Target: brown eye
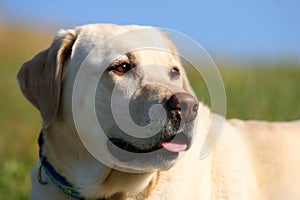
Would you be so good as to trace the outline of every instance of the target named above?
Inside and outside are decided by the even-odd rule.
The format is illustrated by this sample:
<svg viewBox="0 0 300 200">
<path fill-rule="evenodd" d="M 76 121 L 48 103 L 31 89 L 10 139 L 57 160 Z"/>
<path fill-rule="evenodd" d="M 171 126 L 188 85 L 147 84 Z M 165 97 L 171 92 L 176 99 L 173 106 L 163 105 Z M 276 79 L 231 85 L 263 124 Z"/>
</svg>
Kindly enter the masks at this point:
<svg viewBox="0 0 300 200">
<path fill-rule="evenodd" d="M 171 70 L 170 74 L 172 79 L 178 79 L 180 76 L 180 72 L 178 68 L 177 67 L 173 67 Z"/>
<path fill-rule="evenodd" d="M 131 65 L 128 63 L 120 63 L 122 64 L 115 65 L 111 67 L 110 66 L 110 71 L 113 71 L 121 75 L 122 75 L 127 72 L 131 69 Z"/>
</svg>

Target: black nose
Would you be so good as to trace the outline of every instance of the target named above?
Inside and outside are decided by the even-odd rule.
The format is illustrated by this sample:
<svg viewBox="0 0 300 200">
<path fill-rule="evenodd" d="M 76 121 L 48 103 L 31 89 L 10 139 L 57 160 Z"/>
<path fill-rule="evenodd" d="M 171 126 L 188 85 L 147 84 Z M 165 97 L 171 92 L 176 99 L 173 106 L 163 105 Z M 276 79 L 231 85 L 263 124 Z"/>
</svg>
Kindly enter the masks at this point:
<svg viewBox="0 0 300 200">
<path fill-rule="evenodd" d="M 197 99 L 193 96 L 187 93 L 176 93 L 170 97 L 167 103 L 170 110 L 176 111 L 176 115 L 179 119 L 183 118 L 184 121 L 191 122 L 194 120 L 197 114 L 198 106 L 199 104 Z"/>
</svg>

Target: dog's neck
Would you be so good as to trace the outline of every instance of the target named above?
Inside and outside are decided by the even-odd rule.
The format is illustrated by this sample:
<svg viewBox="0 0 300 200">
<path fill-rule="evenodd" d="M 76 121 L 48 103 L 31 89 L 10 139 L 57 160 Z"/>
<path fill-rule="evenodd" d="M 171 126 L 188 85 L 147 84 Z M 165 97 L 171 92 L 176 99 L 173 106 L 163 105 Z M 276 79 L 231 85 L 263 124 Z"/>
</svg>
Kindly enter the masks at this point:
<svg viewBox="0 0 300 200">
<path fill-rule="evenodd" d="M 52 125 L 45 131 L 44 136 L 45 143 L 43 147 L 43 152 L 48 161 L 61 176 L 65 177 L 67 181 L 77 188 L 80 194 L 85 197 L 105 197 L 106 199 L 117 194 L 120 195 L 124 192 L 141 193 L 138 195 L 145 195 L 152 189 L 151 185 L 157 178 L 157 172 L 149 173 L 128 173 L 119 171 L 111 168 L 101 163 L 97 160 L 89 153 L 81 142 L 76 132 L 71 132 L 65 125 L 55 121 L 54 125 Z M 72 137 L 72 144 L 65 142 L 70 140 Z"/>
</svg>

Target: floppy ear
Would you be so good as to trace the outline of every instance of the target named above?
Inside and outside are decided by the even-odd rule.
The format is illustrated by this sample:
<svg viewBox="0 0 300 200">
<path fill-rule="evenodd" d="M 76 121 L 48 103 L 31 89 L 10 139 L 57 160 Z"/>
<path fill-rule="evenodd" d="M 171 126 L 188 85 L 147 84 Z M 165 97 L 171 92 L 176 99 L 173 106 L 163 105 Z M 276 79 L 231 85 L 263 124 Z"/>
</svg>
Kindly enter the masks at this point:
<svg viewBox="0 0 300 200">
<path fill-rule="evenodd" d="M 183 77 L 183 89 L 186 91 L 191 92 L 189 93 L 194 94 L 195 98 L 196 96 L 196 95 L 191 85 L 190 84 L 189 80 L 188 79 L 185 71 L 184 70 Z"/>
<path fill-rule="evenodd" d="M 171 40 L 165 32 L 161 31 L 161 33 L 165 39 L 165 40 L 170 48 L 171 51 L 174 57 L 178 62 L 182 64 L 181 59 L 178 54 L 177 48 L 176 47 L 173 41 L 171 41 Z M 190 93 L 195 95 L 196 96 L 187 78 L 187 76 L 185 71 L 184 68 L 182 73 L 183 79 L 183 89 L 188 92 L 190 92 Z"/>
<path fill-rule="evenodd" d="M 70 56 L 72 47 L 76 39 L 75 31 L 71 30 L 65 31 L 63 30 L 58 33 L 53 42 L 51 46 L 47 49 L 39 53 L 31 60 L 23 64 L 17 75 L 17 79 L 21 90 L 24 95 L 40 112 L 43 119 L 43 127 L 47 128 L 56 116 L 58 109 L 60 100 L 61 84 L 61 78 L 62 68 L 64 64 L 66 57 Z"/>
<path fill-rule="evenodd" d="M 177 48 L 176 47 L 174 43 L 169 39 L 167 40 L 168 42 L 170 47 L 172 52 L 173 52 L 173 55 L 179 63 L 181 63 L 182 67 L 183 68 L 181 72 L 183 77 L 183 89 L 188 92 L 195 95 L 196 96 L 193 89 L 190 84 L 189 80 L 188 80 L 186 71 L 185 70 L 182 62 L 181 61 L 181 59 L 179 55 L 178 54 Z"/>
</svg>

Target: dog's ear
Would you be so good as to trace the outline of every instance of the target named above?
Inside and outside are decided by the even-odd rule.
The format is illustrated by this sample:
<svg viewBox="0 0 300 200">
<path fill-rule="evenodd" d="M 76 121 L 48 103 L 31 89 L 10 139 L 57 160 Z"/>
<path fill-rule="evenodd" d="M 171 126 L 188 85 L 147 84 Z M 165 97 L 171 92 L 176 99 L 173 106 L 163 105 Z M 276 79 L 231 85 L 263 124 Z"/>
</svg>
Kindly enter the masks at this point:
<svg viewBox="0 0 300 200">
<path fill-rule="evenodd" d="M 167 33 L 166 33 L 162 31 L 160 31 L 162 35 L 167 43 L 172 53 L 174 58 L 175 58 L 177 62 L 182 64 L 181 59 L 178 54 L 177 48 L 176 47 L 173 41 L 168 37 Z M 184 68 L 182 73 L 183 79 L 183 89 L 188 92 L 195 95 L 195 94 L 187 78 L 187 76 L 185 71 Z"/>
<path fill-rule="evenodd" d="M 182 66 L 182 67 L 182 71 L 181 71 L 183 78 L 183 89 L 188 92 L 195 95 L 195 94 L 191 86 L 189 81 L 188 81 L 186 72 L 184 68 L 184 66 Z M 173 52 L 173 55 L 179 64 L 180 62 L 181 64 L 182 65 L 184 64 L 181 62 L 181 59 L 179 55 L 178 54 L 177 48 L 176 47 L 174 43 L 169 39 L 167 40 L 172 52 Z"/>
<path fill-rule="evenodd" d="M 59 31 L 52 44 L 49 48 L 39 53 L 31 60 L 23 64 L 17 75 L 17 79 L 21 90 L 24 95 L 40 112 L 43 119 L 43 127 L 47 128 L 56 116 L 58 109 L 60 100 L 61 84 L 61 78 L 62 70 L 64 63 L 65 59 L 71 55 L 72 47 L 76 39 L 75 31 L 71 30 L 67 31 L 63 30 Z"/>
<path fill-rule="evenodd" d="M 183 89 L 188 92 L 195 95 L 196 96 L 192 87 L 188 79 L 185 70 L 183 73 Z"/>
</svg>

